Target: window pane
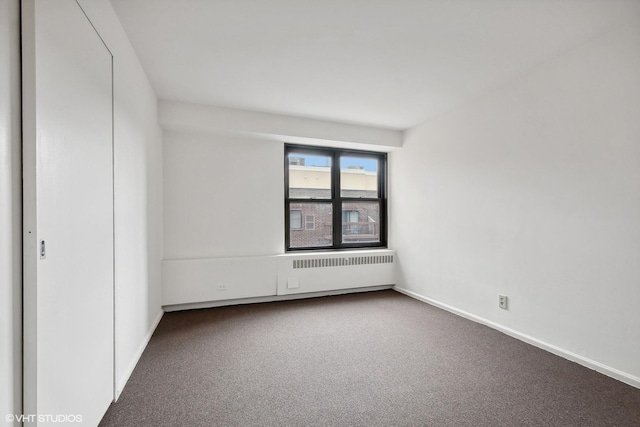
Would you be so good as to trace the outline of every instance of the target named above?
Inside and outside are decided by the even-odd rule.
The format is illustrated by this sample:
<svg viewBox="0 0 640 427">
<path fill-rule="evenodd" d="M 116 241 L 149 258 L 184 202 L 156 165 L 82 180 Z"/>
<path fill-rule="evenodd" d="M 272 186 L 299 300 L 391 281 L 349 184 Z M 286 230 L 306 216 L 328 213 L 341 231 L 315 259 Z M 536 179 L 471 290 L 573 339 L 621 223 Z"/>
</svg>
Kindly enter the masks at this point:
<svg viewBox="0 0 640 427">
<path fill-rule="evenodd" d="M 374 158 L 358 157 L 340 157 L 340 175 L 341 197 L 347 197 L 378 198 L 378 160 Z"/>
<path fill-rule="evenodd" d="M 380 242 L 380 206 L 378 202 L 350 202 L 342 204 L 342 243 L 373 242 Z"/>
<path fill-rule="evenodd" d="M 290 223 L 290 247 L 295 248 L 318 247 L 333 246 L 333 236 L 332 207 L 331 203 L 308 203 L 291 203 L 290 209 L 292 213 L 295 211 L 300 212 L 300 220 L 305 217 L 305 226 L 304 230 L 301 223 L 299 229 L 294 229 L 292 220 Z"/>
<path fill-rule="evenodd" d="M 289 163 L 289 198 L 327 199 L 331 198 L 331 157 L 327 156 L 290 153 L 288 157 Z"/>
</svg>

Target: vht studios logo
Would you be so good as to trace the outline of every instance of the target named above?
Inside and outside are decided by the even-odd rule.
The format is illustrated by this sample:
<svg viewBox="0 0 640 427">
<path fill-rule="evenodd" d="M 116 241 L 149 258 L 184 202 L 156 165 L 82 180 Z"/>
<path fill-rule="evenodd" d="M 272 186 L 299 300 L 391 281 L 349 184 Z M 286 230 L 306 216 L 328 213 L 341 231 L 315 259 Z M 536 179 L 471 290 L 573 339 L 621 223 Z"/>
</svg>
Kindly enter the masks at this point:
<svg viewBox="0 0 640 427">
<path fill-rule="evenodd" d="M 20 415 L 12 414 L 8 414 L 5 418 L 7 422 L 11 423 L 15 421 L 20 423 L 33 422 L 46 423 L 44 422 L 53 423 L 78 423 L 82 422 L 82 415 L 66 414 L 18 414 Z"/>
</svg>

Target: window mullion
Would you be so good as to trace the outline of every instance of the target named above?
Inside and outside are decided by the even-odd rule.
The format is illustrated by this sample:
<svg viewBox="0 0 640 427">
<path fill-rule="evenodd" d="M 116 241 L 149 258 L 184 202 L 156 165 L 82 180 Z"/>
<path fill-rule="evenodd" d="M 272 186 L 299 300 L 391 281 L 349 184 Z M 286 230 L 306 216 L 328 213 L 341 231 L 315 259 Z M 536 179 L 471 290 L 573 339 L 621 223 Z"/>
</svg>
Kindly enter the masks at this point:
<svg viewBox="0 0 640 427">
<path fill-rule="evenodd" d="M 334 151 L 332 155 L 332 189 L 333 211 L 333 242 L 334 248 L 339 248 L 342 241 L 341 233 L 342 235 L 341 212 L 341 202 L 340 198 L 341 194 L 340 189 L 340 161 L 338 153 Z"/>
</svg>

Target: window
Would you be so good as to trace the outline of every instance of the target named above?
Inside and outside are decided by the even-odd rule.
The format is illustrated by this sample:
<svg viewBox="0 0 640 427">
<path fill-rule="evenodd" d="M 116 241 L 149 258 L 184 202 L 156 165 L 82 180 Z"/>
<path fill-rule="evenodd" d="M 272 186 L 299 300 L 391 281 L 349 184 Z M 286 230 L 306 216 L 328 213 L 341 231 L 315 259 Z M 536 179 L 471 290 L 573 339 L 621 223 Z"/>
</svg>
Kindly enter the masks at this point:
<svg viewBox="0 0 640 427">
<path fill-rule="evenodd" d="M 285 237 L 287 250 L 338 249 L 386 246 L 386 166 L 387 155 L 383 153 L 292 145 L 285 145 Z"/>
<path fill-rule="evenodd" d="M 292 231 L 293 230 L 301 230 L 302 228 L 302 211 L 300 210 L 291 210 L 290 222 Z"/>
<path fill-rule="evenodd" d="M 305 230 L 315 230 L 315 215 L 306 215 L 305 218 Z"/>
</svg>

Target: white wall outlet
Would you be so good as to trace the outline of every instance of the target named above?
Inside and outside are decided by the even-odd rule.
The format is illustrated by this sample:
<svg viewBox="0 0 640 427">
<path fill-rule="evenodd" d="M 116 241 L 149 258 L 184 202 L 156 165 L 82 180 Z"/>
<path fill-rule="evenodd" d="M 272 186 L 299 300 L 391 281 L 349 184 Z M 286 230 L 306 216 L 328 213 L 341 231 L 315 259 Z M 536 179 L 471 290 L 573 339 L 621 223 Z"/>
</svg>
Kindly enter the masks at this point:
<svg viewBox="0 0 640 427">
<path fill-rule="evenodd" d="M 499 299 L 499 308 L 506 309 L 504 310 L 508 309 L 508 297 L 505 295 L 498 295 Z"/>
<path fill-rule="evenodd" d="M 222 291 L 227 290 L 227 285 L 225 284 L 218 284 L 216 289 L 219 291 Z"/>
</svg>

